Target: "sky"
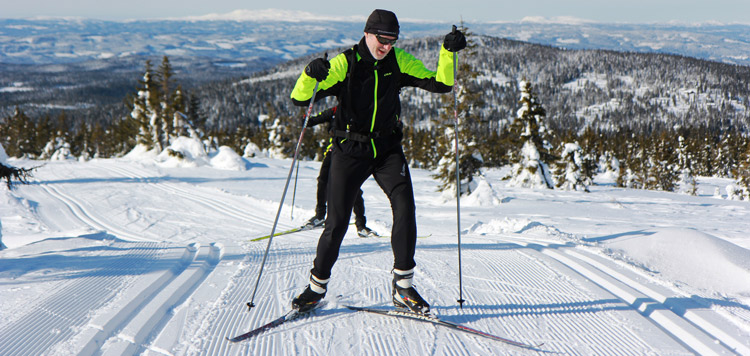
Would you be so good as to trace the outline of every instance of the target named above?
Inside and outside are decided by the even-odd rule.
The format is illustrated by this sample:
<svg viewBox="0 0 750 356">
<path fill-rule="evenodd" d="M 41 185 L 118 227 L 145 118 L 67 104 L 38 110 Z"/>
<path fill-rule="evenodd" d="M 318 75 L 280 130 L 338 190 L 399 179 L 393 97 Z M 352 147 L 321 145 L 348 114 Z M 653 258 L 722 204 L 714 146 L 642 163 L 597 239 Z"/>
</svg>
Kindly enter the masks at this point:
<svg viewBox="0 0 750 356">
<path fill-rule="evenodd" d="M 375 7 L 393 10 L 400 19 L 412 19 L 450 21 L 463 20 L 469 22 L 477 21 L 486 22 L 497 21 L 510 22 L 519 21 L 526 17 L 572 17 L 600 22 L 643 23 L 683 22 L 694 23 L 698 22 L 749 23 L 750 1 L 744 0 L 578 0 L 491 0 L 477 1 L 433 0 L 425 1 L 381 0 L 375 3 L 355 1 L 293 0 L 272 3 L 256 0 L 140 0 L 118 1 L 84 0 L 69 1 L 51 0 L 0 0 L 0 18 L 67 17 L 76 17 L 106 20 L 157 19 L 228 13 L 237 10 L 259 10 L 272 8 L 284 10 L 302 11 L 322 15 L 349 17 L 354 16 L 367 16 Z"/>
</svg>

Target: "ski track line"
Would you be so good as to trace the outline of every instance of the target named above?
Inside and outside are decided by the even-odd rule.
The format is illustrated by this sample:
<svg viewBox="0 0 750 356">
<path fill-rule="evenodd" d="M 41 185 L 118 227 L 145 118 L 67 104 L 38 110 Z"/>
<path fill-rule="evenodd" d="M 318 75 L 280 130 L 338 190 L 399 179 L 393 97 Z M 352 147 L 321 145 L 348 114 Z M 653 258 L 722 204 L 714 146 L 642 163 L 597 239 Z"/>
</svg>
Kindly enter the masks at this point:
<svg viewBox="0 0 750 356">
<path fill-rule="evenodd" d="M 547 340 L 547 349 L 561 352 L 568 343 L 581 341 L 577 336 L 591 334 L 586 345 L 602 345 L 599 354 L 640 355 L 652 353 L 654 349 L 628 328 L 611 328 L 618 322 L 611 312 L 597 313 L 600 309 L 613 308 L 613 300 L 603 300 L 581 290 L 579 285 L 564 277 L 560 272 L 543 262 L 549 258 L 515 244 L 501 244 L 497 249 L 489 249 L 483 246 L 475 249 L 469 247 L 464 258 L 471 261 L 464 273 L 464 279 L 471 287 L 466 289 L 464 298 L 470 302 L 458 313 L 452 308 L 438 305 L 452 305 L 456 301 L 444 300 L 435 304 L 440 312 L 445 308 L 446 313 L 438 313 L 445 319 L 518 340 Z M 420 269 L 429 279 L 440 280 L 454 279 L 445 275 L 445 268 L 439 268 L 441 261 L 449 258 L 448 253 L 443 257 L 437 256 L 429 261 L 419 261 Z M 491 348 L 483 354 L 497 352 L 497 347 L 490 342 L 481 342 L 483 346 Z M 455 346 L 471 351 L 471 346 Z M 481 291 L 476 297 L 472 291 Z"/>
<path fill-rule="evenodd" d="M 146 284 L 155 277 L 152 272 L 164 267 L 165 261 L 180 259 L 179 251 L 166 245 L 153 243 L 138 242 L 134 243 L 114 243 L 111 248 L 96 257 L 103 259 L 99 268 L 93 268 L 89 274 L 74 279 L 43 300 L 26 315 L 0 331 L 0 355 L 33 355 L 46 354 L 58 344 L 70 344 L 73 348 L 84 343 L 91 330 L 104 329 L 99 325 L 91 325 L 91 310 L 103 313 L 98 316 L 105 319 L 108 315 L 106 311 L 118 297 L 118 293 L 124 289 L 128 290 L 137 289 L 140 280 L 132 281 L 132 276 L 146 274 Z M 81 354 L 92 354 L 94 350 L 87 346 L 81 350 Z M 116 314 L 112 319 L 119 319 Z"/>
<path fill-rule="evenodd" d="M 314 257 L 312 249 L 300 249 L 297 243 L 284 242 L 275 246 L 269 253 L 263 277 L 256 293 L 255 308 L 249 310 L 245 303 L 250 301 L 257 278 L 265 245 L 259 244 L 247 244 L 248 250 L 244 251 L 246 258 L 242 262 L 242 267 L 231 278 L 230 286 L 223 293 L 216 305 L 216 313 L 206 320 L 196 334 L 205 335 L 200 345 L 194 345 L 193 350 L 187 354 L 214 355 L 245 354 L 271 354 L 275 352 L 292 352 L 288 350 L 277 345 L 287 345 L 289 335 L 280 334 L 278 330 L 272 330 L 242 343 L 232 343 L 226 340 L 226 336 L 233 336 L 250 330 L 280 316 L 288 310 L 287 299 L 278 295 L 288 295 L 290 301 L 293 294 L 297 294 L 299 285 L 291 286 L 284 284 L 288 281 L 306 281 L 305 269 L 301 267 L 309 264 Z M 289 327 L 294 327 L 294 323 L 306 321 L 302 319 L 293 323 Z M 170 348 L 165 345 L 161 348 Z"/>
<path fill-rule="evenodd" d="M 590 334 L 588 345 L 597 345 L 601 354 L 609 354 L 617 352 L 623 355 L 638 355 L 646 353 L 652 350 L 640 337 L 627 328 L 612 328 L 611 325 L 618 322 L 608 313 L 593 314 L 591 305 L 604 307 L 608 304 L 579 289 L 578 285 L 561 277 L 560 272 L 541 262 L 538 257 L 521 248 L 514 251 L 478 251 L 483 260 L 480 265 L 496 267 L 501 265 L 503 279 L 497 294 L 507 299 L 491 301 L 506 308 L 503 317 L 514 321 L 508 324 L 506 335 L 523 335 L 530 339 L 539 339 L 539 335 L 533 326 L 537 323 L 537 316 L 543 314 L 559 321 L 556 335 L 564 336 L 569 335 L 582 335 Z M 500 259 L 504 254 L 508 257 Z"/>
<path fill-rule="evenodd" d="M 190 245 L 189 249 L 192 253 L 192 257 L 186 266 L 169 281 L 164 287 L 160 288 L 151 296 L 146 299 L 145 305 L 141 306 L 136 314 L 132 315 L 128 323 L 124 325 L 117 335 L 111 338 L 105 343 L 106 347 L 102 355 L 122 355 L 143 352 L 148 340 L 155 337 L 171 316 L 171 310 L 180 305 L 189 297 L 221 260 L 224 248 L 218 244 L 212 244 L 206 247 L 196 243 Z"/>
<path fill-rule="evenodd" d="M 119 166 L 109 165 L 103 168 L 130 178 L 136 179 L 150 185 L 169 193 L 174 193 L 178 194 L 182 197 L 203 205 L 224 214 L 255 225 L 269 225 L 269 218 L 248 213 L 253 211 L 253 209 L 243 210 L 235 207 L 235 202 L 227 202 L 218 200 L 218 191 L 202 194 L 198 192 L 199 186 L 189 190 L 174 183 L 160 182 L 154 182 L 147 176 L 146 172 L 138 171 L 130 165 L 128 170 Z M 232 195 L 231 198 L 237 198 Z M 293 227 L 290 224 L 289 228 Z"/>
<path fill-rule="evenodd" d="M 153 241 L 152 239 L 144 238 L 139 234 L 135 234 L 105 222 L 106 220 L 99 217 L 92 213 L 84 206 L 88 205 L 79 201 L 50 184 L 42 183 L 39 186 L 49 195 L 58 201 L 62 202 L 69 210 L 74 218 L 80 221 L 85 225 L 90 227 L 94 230 L 108 232 L 118 237 L 134 241 Z"/>
<path fill-rule="evenodd" d="M 742 336 L 737 334 L 737 328 L 732 327 L 726 320 L 722 320 L 712 311 L 692 303 L 691 308 L 681 315 L 674 312 L 672 308 L 677 306 L 678 300 L 685 300 L 685 297 L 675 297 L 674 293 L 665 288 L 654 285 L 647 286 L 638 281 L 639 277 L 633 272 L 616 266 L 614 262 L 574 248 L 555 245 L 537 241 L 531 242 L 510 238 L 520 244 L 536 250 L 563 264 L 619 298 L 670 335 L 677 341 L 689 348 L 693 352 L 703 355 L 722 355 L 728 352 L 750 356 L 750 348 L 742 342 Z"/>
</svg>

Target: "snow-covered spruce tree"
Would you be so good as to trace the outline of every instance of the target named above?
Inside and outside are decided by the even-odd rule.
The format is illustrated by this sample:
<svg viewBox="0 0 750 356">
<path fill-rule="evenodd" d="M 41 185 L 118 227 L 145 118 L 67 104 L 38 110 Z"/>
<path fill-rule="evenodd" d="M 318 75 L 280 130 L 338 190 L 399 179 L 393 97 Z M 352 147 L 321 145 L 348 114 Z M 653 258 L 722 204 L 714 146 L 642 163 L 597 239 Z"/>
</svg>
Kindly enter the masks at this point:
<svg viewBox="0 0 750 356">
<path fill-rule="evenodd" d="M 626 188 L 637 189 L 645 189 L 646 182 L 649 178 L 648 163 L 648 154 L 644 147 L 648 145 L 641 138 L 637 136 L 632 132 L 627 130 L 620 135 L 625 137 L 626 143 L 625 155 L 620 162 L 619 176 L 617 178 L 617 186 Z"/>
<path fill-rule="evenodd" d="M 456 134 L 458 138 L 460 190 L 460 195 L 468 195 L 477 187 L 473 177 L 481 174 L 480 170 L 483 163 L 483 158 L 477 143 L 474 129 L 477 122 L 476 114 L 485 104 L 482 97 L 482 93 L 476 82 L 479 74 L 474 68 L 472 64 L 476 46 L 468 29 L 462 26 L 460 30 L 464 33 L 467 39 L 467 48 L 461 52 L 460 60 L 457 64 L 456 81 L 453 88 L 456 96 L 455 102 L 453 95 L 442 95 L 441 100 L 445 109 L 440 116 L 437 127 L 439 135 L 437 141 L 437 152 L 440 157 L 437 164 L 436 173 L 432 176 L 441 182 L 437 191 L 446 192 L 456 192 Z M 458 133 L 455 132 L 455 125 L 456 115 L 458 119 Z"/>
<path fill-rule="evenodd" d="M 186 131 L 186 123 L 180 114 L 185 111 L 185 100 L 181 89 L 172 90 L 173 74 L 171 65 L 165 55 L 158 72 L 154 72 L 151 62 L 147 59 L 144 76 L 139 82 L 140 86 L 136 95 L 129 98 L 130 105 L 132 108 L 130 117 L 136 122 L 139 129 L 136 139 L 137 143 L 143 145 L 149 149 L 156 149 L 159 153 L 170 144 L 171 140 Z"/>
<path fill-rule="evenodd" d="M 750 140 L 746 139 L 744 141 L 744 150 L 742 150 L 744 153 L 740 162 L 737 168 L 734 172 L 737 188 L 742 191 L 742 196 L 744 200 L 750 200 Z"/>
<path fill-rule="evenodd" d="M 269 157 L 281 159 L 293 156 L 300 128 L 296 129 L 290 126 L 291 119 L 287 117 L 283 117 L 279 116 L 277 111 L 270 101 L 266 105 L 267 113 L 267 117 L 264 121 L 264 124 L 270 123 L 266 128 L 267 141 L 268 145 L 266 148 Z"/>
<path fill-rule="evenodd" d="M 68 120 L 64 112 L 58 117 L 56 128 L 53 129 L 49 139 L 38 158 L 45 160 L 51 160 L 55 161 L 66 160 L 73 160 L 75 157 L 72 152 L 71 146 L 70 133 L 67 131 L 69 126 Z"/>
<path fill-rule="evenodd" d="M 142 145 L 149 149 L 155 149 L 160 153 L 165 146 L 162 140 L 161 106 L 160 101 L 159 89 L 155 80 L 151 62 L 147 59 L 145 71 L 143 77 L 139 82 L 140 85 L 135 96 L 130 98 L 132 109 L 130 115 L 137 124 L 139 131 L 136 137 L 137 144 Z"/>
<path fill-rule="evenodd" d="M 668 191 L 674 191 L 678 180 L 677 161 L 677 156 L 674 148 L 677 144 L 673 142 L 674 138 L 673 133 L 665 131 L 658 136 L 652 138 L 647 163 L 648 165 L 649 177 L 646 181 L 645 189 Z"/>
<path fill-rule="evenodd" d="M 428 169 L 435 169 L 437 165 L 438 160 L 436 147 L 438 146 L 438 138 L 434 126 L 427 129 L 414 126 L 414 120 L 405 120 L 403 131 L 403 143 L 405 155 L 409 161 L 409 167 Z"/>
<path fill-rule="evenodd" d="M 589 193 L 588 187 L 593 184 L 593 177 L 596 171 L 596 161 L 584 153 L 578 142 L 573 143 L 567 143 L 563 145 L 559 160 L 556 165 L 555 174 L 557 183 L 556 187 L 566 190 L 581 190 Z"/>
<path fill-rule="evenodd" d="M 554 185 L 552 175 L 549 168 L 549 163 L 554 161 L 554 157 L 550 152 L 550 139 L 551 134 L 547 129 L 544 120 L 546 113 L 533 92 L 531 83 L 525 80 L 518 83 L 521 91 L 521 97 L 519 102 L 521 106 L 517 112 L 516 118 L 510 128 L 511 134 L 517 136 L 519 145 L 517 154 L 510 155 L 512 165 L 509 186 L 534 188 L 541 187 L 552 189 Z"/>
<path fill-rule="evenodd" d="M 737 178 L 733 176 L 740 164 L 740 154 L 745 150 L 741 143 L 743 141 L 740 134 L 734 132 L 728 131 L 723 133 L 720 141 L 715 160 L 717 168 L 717 172 L 719 176 L 724 177 Z"/>
<path fill-rule="evenodd" d="M 697 195 L 697 185 L 693 170 L 692 158 L 693 152 L 688 146 L 687 142 L 683 136 L 679 136 L 678 139 L 677 154 L 679 177 L 678 186 L 681 193 L 692 195 Z"/>
<path fill-rule="evenodd" d="M 11 157 L 34 157 L 37 153 L 35 147 L 35 142 L 37 134 L 34 123 L 19 107 L 16 107 L 12 116 L 4 118 L 4 122 L 0 127 L 0 144 L 5 145 L 7 154 Z"/>
</svg>

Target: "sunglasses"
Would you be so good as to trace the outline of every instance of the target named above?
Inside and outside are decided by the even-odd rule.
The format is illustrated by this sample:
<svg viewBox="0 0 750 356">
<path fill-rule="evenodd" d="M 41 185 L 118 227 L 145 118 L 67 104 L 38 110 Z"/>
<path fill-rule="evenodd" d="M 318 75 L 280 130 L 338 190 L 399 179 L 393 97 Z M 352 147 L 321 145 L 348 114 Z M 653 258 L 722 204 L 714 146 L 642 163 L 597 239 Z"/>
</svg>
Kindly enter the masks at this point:
<svg viewBox="0 0 750 356">
<path fill-rule="evenodd" d="M 385 38 L 380 35 L 376 34 L 375 36 L 379 43 L 383 45 L 394 45 L 397 41 L 397 39 L 391 39 Z"/>
</svg>

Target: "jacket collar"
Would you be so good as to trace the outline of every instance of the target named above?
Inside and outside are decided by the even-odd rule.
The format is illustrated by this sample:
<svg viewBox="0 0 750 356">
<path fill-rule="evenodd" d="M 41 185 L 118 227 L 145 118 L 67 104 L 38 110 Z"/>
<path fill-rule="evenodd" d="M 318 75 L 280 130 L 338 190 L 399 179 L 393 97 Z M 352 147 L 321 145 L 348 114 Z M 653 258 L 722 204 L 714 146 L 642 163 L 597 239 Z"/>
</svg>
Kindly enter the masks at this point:
<svg viewBox="0 0 750 356">
<path fill-rule="evenodd" d="M 365 37 L 363 36 L 359 43 L 358 48 L 358 53 L 364 62 L 372 64 L 376 62 L 375 58 L 372 55 L 367 45 Z"/>
</svg>

